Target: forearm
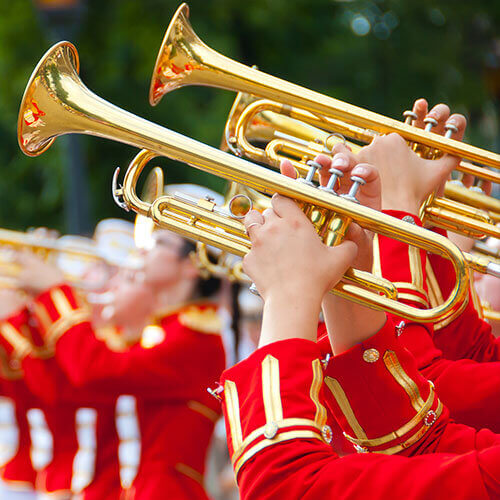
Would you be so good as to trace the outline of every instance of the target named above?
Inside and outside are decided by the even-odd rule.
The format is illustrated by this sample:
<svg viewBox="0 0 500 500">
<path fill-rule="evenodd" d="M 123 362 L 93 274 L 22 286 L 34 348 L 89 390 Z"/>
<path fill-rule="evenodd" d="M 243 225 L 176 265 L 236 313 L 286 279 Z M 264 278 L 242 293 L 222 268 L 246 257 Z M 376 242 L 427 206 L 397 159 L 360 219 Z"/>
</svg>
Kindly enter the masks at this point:
<svg viewBox="0 0 500 500">
<path fill-rule="evenodd" d="M 335 354 L 339 354 L 347 350 L 372 336 L 381 329 L 386 320 L 386 315 L 381 311 L 377 311 L 355 303 L 331 294 L 327 294 L 324 298 L 322 304 L 323 314 L 333 352 Z"/>
<path fill-rule="evenodd" d="M 315 341 L 317 332 L 317 326 L 320 309 L 320 298 L 313 294 L 286 293 L 285 292 L 273 295 L 267 298 L 264 305 L 263 318 L 259 347 L 264 346 L 273 342 L 294 338 Z"/>
</svg>

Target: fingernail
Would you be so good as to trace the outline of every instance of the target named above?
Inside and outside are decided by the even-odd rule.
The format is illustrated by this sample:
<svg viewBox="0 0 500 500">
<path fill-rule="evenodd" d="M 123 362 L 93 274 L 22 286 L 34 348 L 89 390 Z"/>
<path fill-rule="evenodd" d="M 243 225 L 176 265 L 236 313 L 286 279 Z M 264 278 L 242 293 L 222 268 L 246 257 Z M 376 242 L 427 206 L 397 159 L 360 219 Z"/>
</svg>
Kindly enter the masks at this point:
<svg viewBox="0 0 500 500">
<path fill-rule="evenodd" d="M 337 167 L 342 166 L 347 167 L 349 163 L 347 159 L 345 157 L 341 156 L 336 156 L 333 158 L 332 165 L 332 166 Z"/>
<path fill-rule="evenodd" d="M 352 172 L 352 175 L 363 177 L 363 176 L 368 174 L 368 170 L 364 167 L 355 167 Z"/>
</svg>

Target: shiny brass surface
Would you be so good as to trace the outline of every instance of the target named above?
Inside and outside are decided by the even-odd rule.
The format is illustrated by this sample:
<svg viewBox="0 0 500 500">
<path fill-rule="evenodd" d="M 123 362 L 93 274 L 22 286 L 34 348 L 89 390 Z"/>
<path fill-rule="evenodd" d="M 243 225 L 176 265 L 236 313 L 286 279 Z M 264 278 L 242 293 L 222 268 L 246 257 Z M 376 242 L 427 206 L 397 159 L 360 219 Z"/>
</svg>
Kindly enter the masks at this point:
<svg viewBox="0 0 500 500">
<path fill-rule="evenodd" d="M 66 243 L 62 243 L 56 238 L 48 238 L 28 232 L 22 232 L 4 229 L 0 228 L 0 287 L 16 288 L 18 285 L 18 278 L 23 268 L 12 259 L 11 251 L 18 251 L 29 250 L 35 253 L 44 260 L 52 260 L 55 266 L 57 263 L 56 256 L 61 255 L 76 258 L 82 262 L 102 262 L 107 263 L 106 258 L 99 254 L 97 250 L 86 249 L 82 247 L 74 247 Z M 65 279 L 70 282 L 75 286 L 84 289 L 89 288 L 87 283 L 83 282 L 80 277 L 65 271 Z"/>
<path fill-rule="evenodd" d="M 461 142 L 428 132 L 401 122 L 321 94 L 272 76 L 234 61 L 216 52 L 201 41 L 194 31 L 189 21 L 189 7 L 184 2 L 177 10 L 168 27 L 158 54 L 152 77 L 150 88 L 150 103 L 155 106 L 166 93 L 183 86 L 192 85 L 211 86 L 251 94 L 304 110 L 318 116 L 336 119 L 379 134 L 396 132 L 409 141 L 422 144 L 445 153 L 453 154 L 466 160 L 493 167 L 500 167 L 500 155 Z"/>
<path fill-rule="evenodd" d="M 331 132 L 336 132 L 365 143 L 370 142 L 376 135 L 397 132 L 418 150 L 435 158 L 444 153 L 449 153 L 463 158 L 458 170 L 482 179 L 500 183 L 500 173 L 472 164 L 473 162 L 492 167 L 500 167 L 500 155 L 432 133 L 326 96 L 272 76 L 234 61 L 216 52 L 201 41 L 194 31 L 189 21 L 189 6 L 184 3 L 177 10 L 168 27 L 158 54 L 150 86 L 150 103 L 155 106 L 166 93 L 183 86 L 192 85 L 211 86 L 245 93 L 279 102 L 280 113 Z M 481 234 L 470 228 L 462 233 L 479 239 L 487 235 L 498 237 L 495 229 Z M 234 121 L 228 121 L 226 128 L 226 141 L 241 140 L 237 132 L 230 136 L 230 126 Z M 247 148 L 248 158 L 257 160 L 258 148 Z M 254 103 L 252 119 L 247 122 L 252 124 L 257 115 L 258 104 Z M 239 121 L 244 120 L 240 110 L 236 109 L 234 114 L 239 117 Z M 457 206 L 458 217 L 462 217 L 461 207 Z"/>
<path fill-rule="evenodd" d="M 335 144 L 344 142 L 343 135 L 368 144 L 375 136 L 352 126 L 338 125 L 336 121 L 329 119 L 320 119 L 309 113 L 266 100 L 257 100 L 249 103 L 245 109 L 239 111 L 237 122 L 229 129 L 235 132 L 229 139 L 233 139 L 233 147 L 239 154 L 254 160 L 266 163 L 277 169 L 283 158 L 289 159 L 297 171 L 304 175 L 308 168 L 306 162 L 321 153 L 328 155 Z M 481 239 L 487 236 L 500 237 L 500 229 L 494 225 L 500 220 L 500 202 L 494 198 L 457 185 L 453 180 L 446 183 L 444 198 L 430 197 L 422 209 L 422 220 L 437 226 L 472 238 Z M 251 141 L 259 140 L 266 126 L 269 131 L 268 136 L 274 136 L 265 147 L 254 146 Z M 493 179 L 498 173 L 482 168 L 480 173 L 482 178 Z M 254 137 L 254 129 L 250 124 L 254 122 L 260 122 L 260 137 Z M 361 146 L 350 141 L 345 141 L 354 153 L 359 152 Z M 330 133 L 320 128 L 311 126 L 314 123 L 337 133 Z M 227 123 L 234 123 L 234 117 L 231 113 Z M 342 130 L 342 136 L 334 135 Z M 298 121 L 299 117 L 308 123 Z M 241 96 L 239 101 L 244 102 Z"/>
<path fill-rule="evenodd" d="M 80 79 L 78 73 L 78 56 L 74 45 L 63 41 L 50 49 L 39 62 L 27 86 L 20 108 L 18 124 L 18 138 L 21 149 L 28 155 L 39 155 L 50 146 L 57 136 L 69 133 L 83 133 L 122 142 L 148 151 L 142 151 L 130 165 L 119 193 L 129 207 L 138 213 L 152 218 L 158 225 L 240 256 L 246 255 L 250 247 L 242 222 L 217 211 L 206 199 L 195 201 L 175 196 L 161 196 L 151 203 L 146 202 L 138 197 L 135 190 L 144 162 L 160 155 L 165 156 L 269 195 L 276 193 L 292 198 L 302 205 L 309 208 L 314 217 L 313 224 L 321 228 L 320 235 L 325 241 L 332 236 L 337 219 L 351 219 L 366 229 L 443 256 L 451 261 L 456 274 L 456 284 L 444 303 L 432 309 L 420 310 L 381 295 L 372 289 L 368 290 L 352 284 L 352 279 L 374 281 L 375 277 L 358 270 L 350 270 L 335 288 L 334 293 L 370 307 L 380 309 L 420 322 L 431 322 L 454 316 L 465 306 L 468 289 L 468 268 L 459 249 L 446 238 L 416 226 L 297 181 L 204 144 L 133 115 L 105 101 L 91 92 Z"/>
<path fill-rule="evenodd" d="M 500 321 L 500 311 L 495 310 L 491 308 L 490 304 L 487 302 L 483 302 L 481 303 L 482 309 L 482 315 L 483 319 L 490 321 L 488 322 L 496 321 Z"/>
</svg>

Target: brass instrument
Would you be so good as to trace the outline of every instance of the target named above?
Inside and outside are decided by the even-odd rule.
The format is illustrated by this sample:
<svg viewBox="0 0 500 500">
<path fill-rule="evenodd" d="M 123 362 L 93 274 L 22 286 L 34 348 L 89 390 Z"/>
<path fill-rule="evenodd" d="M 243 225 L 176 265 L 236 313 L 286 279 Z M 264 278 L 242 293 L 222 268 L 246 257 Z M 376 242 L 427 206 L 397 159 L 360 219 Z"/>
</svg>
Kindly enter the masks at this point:
<svg viewBox="0 0 500 500">
<path fill-rule="evenodd" d="M 432 322 L 458 314 L 465 305 L 468 289 L 468 267 L 462 254 L 457 247 L 446 238 L 356 203 L 353 198 L 338 196 L 309 184 L 288 178 L 270 170 L 226 153 L 133 115 L 105 101 L 91 92 L 80 79 L 78 73 L 78 56 L 75 47 L 67 42 L 60 42 L 50 49 L 41 59 L 30 78 L 21 104 L 18 121 L 18 140 L 22 151 L 31 156 L 39 155 L 49 147 L 57 136 L 69 133 L 82 133 L 118 141 L 143 149 L 128 168 L 122 189 L 115 186 L 115 193 L 136 212 L 150 217 L 161 226 L 175 231 L 183 236 L 207 243 L 228 252 L 243 256 L 250 250 L 250 244 L 242 222 L 220 212 L 211 200 L 197 200 L 176 196 L 161 196 L 149 204 L 136 196 L 135 187 L 146 162 L 158 155 L 166 156 L 269 195 L 276 193 L 292 198 L 302 206 L 326 244 L 332 245 L 342 240 L 350 222 L 354 221 L 364 228 L 450 259 L 456 274 L 456 282 L 450 295 L 442 304 L 432 309 L 420 310 L 394 300 L 395 286 L 368 273 L 353 269 L 348 270 L 332 292 L 361 304 L 421 322 Z M 491 264 L 469 256 L 480 269 Z"/>
<path fill-rule="evenodd" d="M 206 244 L 201 242 L 197 242 L 196 251 L 192 256 L 193 260 L 199 269 L 202 276 L 206 278 L 210 276 L 214 276 L 227 279 L 232 282 L 235 281 L 251 284 L 251 280 L 243 271 L 241 258 L 236 260 L 234 256 L 225 252 L 221 252 L 215 255 L 210 255 Z M 255 209 L 262 212 L 267 208 L 271 207 L 271 202 L 270 198 L 240 184 L 231 181 L 226 191 L 224 199 L 224 203 L 220 208 L 221 211 L 225 212 L 238 219 L 243 218 L 250 210 Z"/>
<path fill-rule="evenodd" d="M 291 161 L 297 171 L 303 174 L 307 169 L 307 162 L 319 154 L 331 154 L 331 149 L 336 143 L 345 142 L 355 153 L 362 149 L 360 145 L 344 140 L 344 134 L 369 143 L 375 135 L 364 133 L 359 129 L 334 122 L 334 120 L 322 121 L 303 111 L 286 108 L 279 104 L 263 99 L 250 101 L 244 94 L 238 93 L 225 126 L 226 140 L 230 148 L 235 154 L 268 164 L 275 168 L 279 168 L 280 161 L 285 158 Z M 487 236 L 500 237 L 500 229 L 494 225 L 500 218 L 500 201 L 483 193 L 466 188 L 457 181 L 448 181 L 445 188 L 445 198 L 432 197 L 422 209 L 422 220 L 469 237 L 482 239 Z M 493 179 L 496 173 L 482 168 L 481 172 L 482 178 Z M 311 125 L 315 121 L 325 127 L 329 124 L 330 129 L 338 132 L 329 132 Z M 265 142 L 264 135 L 269 138 L 265 147 L 254 146 L 252 142 Z M 306 123 L 296 120 L 299 115 L 310 122 Z"/>
<path fill-rule="evenodd" d="M 487 321 L 491 323 L 493 321 L 500 321 L 500 311 L 494 310 L 488 302 L 481 302 L 482 314 L 482 318 Z"/>
<path fill-rule="evenodd" d="M 218 53 L 204 44 L 194 32 L 189 22 L 189 7 L 184 3 L 176 11 L 165 34 L 154 69 L 150 89 L 150 103 L 155 106 L 167 92 L 183 86 L 192 85 L 212 86 L 250 94 L 274 101 L 279 113 L 318 128 L 322 128 L 335 133 L 325 134 L 333 137 L 338 133 L 367 144 L 377 135 L 396 132 L 408 141 L 422 155 L 434 157 L 447 153 L 464 158 L 457 170 L 491 182 L 500 182 L 500 174 L 469 162 L 477 162 L 490 167 L 500 167 L 500 155 L 411 126 L 411 118 L 404 123 L 323 95 L 264 73 L 236 62 Z M 478 238 L 488 235 L 500 237 L 500 230 L 494 226 L 495 218 L 500 217 L 497 201 L 490 198 L 492 217 L 482 210 L 452 203 L 447 199 L 428 199 L 425 205 L 425 219 L 440 227 Z M 470 201 L 471 197 L 463 188 L 458 195 L 454 189 L 460 203 Z M 489 197 L 482 195 L 482 199 L 487 204 Z M 318 138 L 314 133 L 309 139 L 313 141 Z M 231 136 L 227 136 L 230 148 Z M 250 154 L 248 158 L 257 159 Z M 254 103 L 254 110 L 258 105 Z"/>
<path fill-rule="evenodd" d="M 22 269 L 12 258 L 11 251 L 30 250 L 39 256 L 44 259 L 50 259 L 60 268 L 57 257 L 62 255 L 68 258 L 75 258 L 82 264 L 94 262 L 106 262 L 106 259 L 91 247 L 85 248 L 82 244 L 77 245 L 66 242 L 65 237 L 57 238 L 43 237 L 31 232 L 23 232 L 4 229 L 0 229 L 0 272 L 3 276 L 0 280 L 2 287 L 17 288 L 18 281 L 18 277 Z M 87 285 L 81 280 L 79 275 L 62 268 L 66 280 L 81 288 L 87 288 Z"/>
</svg>

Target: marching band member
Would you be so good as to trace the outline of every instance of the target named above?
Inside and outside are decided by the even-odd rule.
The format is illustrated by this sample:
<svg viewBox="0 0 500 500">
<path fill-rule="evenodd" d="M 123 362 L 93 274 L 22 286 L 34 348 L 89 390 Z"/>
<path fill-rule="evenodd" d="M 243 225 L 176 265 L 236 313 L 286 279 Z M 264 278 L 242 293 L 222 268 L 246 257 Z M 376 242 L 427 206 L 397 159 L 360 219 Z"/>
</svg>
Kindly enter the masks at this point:
<svg viewBox="0 0 500 500">
<path fill-rule="evenodd" d="M 415 357 L 421 373 L 435 384 L 437 393 L 455 420 L 479 429 L 486 427 L 496 432 L 500 430 L 498 416 L 500 409 L 498 395 L 500 384 L 500 370 L 497 363 L 482 363 L 468 359 L 449 360 L 445 358 L 434 342 L 432 326 L 423 325 L 419 328 L 409 328 L 412 323 L 398 319 L 400 340 Z M 421 159 L 409 149 L 405 141 L 394 133 L 377 139 L 355 156 L 341 144 L 335 148 L 337 168 L 348 170 L 359 161 L 371 162 L 379 169 L 382 188 L 382 208 L 391 215 L 421 225 L 417 214 L 420 206 L 428 194 L 444 183 L 458 160 L 449 156 L 436 160 Z M 380 257 L 379 267 L 383 276 L 398 284 L 402 299 L 418 307 L 427 307 L 427 294 L 424 288 L 426 252 L 413 250 L 406 245 L 385 237 L 378 237 Z M 495 341 L 489 332 L 490 326 L 479 320 L 471 305 L 452 323 L 463 332 L 459 337 L 455 335 L 446 348 L 449 353 L 445 356 L 450 359 L 452 349 L 469 349 L 472 353 L 476 350 L 482 357 L 481 361 L 492 361 L 491 355 L 495 352 Z M 460 115 L 454 115 L 448 119 L 456 123 L 458 130 L 454 137 L 461 138 L 465 127 L 465 119 Z M 318 160 L 327 167 L 328 160 L 324 156 Z M 438 114 L 439 125 L 444 129 L 444 123 Z M 447 120 L 446 108 L 440 107 L 441 111 Z M 394 174 L 394 165 L 398 165 L 398 174 Z M 364 202 L 372 206 L 365 194 Z"/>
<path fill-rule="evenodd" d="M 1 341 L 0 346 L 0 451 L 1 455 L 0 464 L 1 479 L 0 484 L 0 498 L 23 500 L 35 500 L 35 478 L 36 474 L 31 461 L 30 453 L 32 449 L 29 426 L 27 418 L 27 412 L 34 403 L 34 399 L 24 384 L 22 368 L 17 360 L 13 355 L 10 345 L 5 345 Z M 6 299 L 13 296 L 10 291 L 0 290 L 0 313 L 2 317 L 10 311 Z M 16 308 L 23 309 L 24 301 L 20 300 L 14 304 Z"/>
<path fill-rule="evenodd" d="M 89 319 L 88 309 L 71 287 L 61 283 L 61 277 L 40 266 L 35 271 L 45 290 L 35 301 L 35 314 L 42 326 L 43 335 L 55 344 L 55 358 L 74 386 L 114 397 L 127 393 L 135 398 L 125 401 L 121 417 L 134 413 L 137 417 L 137 432 L 140 436 L 140 448 L 136 457 L 127 454 L 130 461 L 121 469 L 122 497 L 128 499 L 163 498 L 167 491 L 170 498 L 207 498 L 202 485 L 206 453 L 215 422 L 219 415 L 219 406 L 205 390 L 224 370 L 224 351 L 220 336 L 220 325 L 215 306 L 205 300 L 208 282 L 201 282 L 190 256 L 194 246 L 176 235 L 163 231 L 156 231 L 153 236 L 154 246 L 144 254 L 145 266 L 134 285 L 141 288 L 144 295 L 143 300 L 114 305 L 129 310 L 145 307 L 148 313 L 155 313 L 155 320 L 152 324 L 144 310 L 141 318 L 123 325 L 121 333 L 129 346 L 122 352 L 113 352 L 96 336 Z"/>
<path fill-rule="evenodd" d="M 28 350 L 19 358 L 24 374 L 24 380 L 31 393 L 37 396 L 39 403 L 36 408 L 29 410 L 29 421 L 38 427 L 32 434 L 35 446 L 42 438 L 43 449 L 32 451 L 31 457 L 36 469 L 36 484 L 40 497 L 73 498 L 73 494 L 84 500 L 107 498 L 118 500 L 120 496 L 119 465 L 118 451 L 119 443 L 115 422 L 116 400 L 100 397 L 98 392 L 75 389 L 52 357 L 41 361 L 36 355 L 36 349 Z M 58 268 L 48 267 L 54 278 L 62 279 L 61 271 L 80 281 L 85 272 L 85 284 L 95 290 L 103 287 L 103 278 L 108 276 L 108 269 L 104 269 L 101 262 L 92 265 L 90 275 L 87 261 L 72 254 L 59 254 L 57 260 Z M 114 249 L 116 264 L 123 266 L 125 255 L 117 256 L 126 245 L 127 239 L 133 241 L 133 225 L 120 220 L 115 221 L 108 220 L 100 223 L 106 223 L 106 238 L 100 238 L 97 243 L 101 252 L 108 246 Z M 19 284 L 32 292 L 40 291 L 37 277 L 46 265 L 35 256 L 23 255 L 18 258 L 24 269 L 19 278 Z M 27 310 L 23 324 L 16 320 L 18 313 L 0 323 L 0 331 L 3 335 L 3 342 L 10 340 L 11 344 L 17 333 L 18 341 L 11 347 L 16 347 L 26 341 L 22 336 L 28 325 L 32 326 L 34 317 Z M 53 347 L 49 339 L 46 343 L 46 350 L 51 351 Z M 72 238 L 71 247 L 83 243 Z M 16 322 L 16 331 L 11 330 L 13 318 Z M 116 341 L 116 335 L 110 339 Z M 128 239 L 125 229 L 129 232 Z"/>
<path fill-rule="evenodd" d="M 421 376 L 412 357 L 398 337 L 394 322 L 380 311 L 374 311 L 329 294 L 327 304 L 323 297 L 353 263 L 362 268 L 369 267 L 372 252 L 367 234 L 353 225 L 349 234 L 357 243 L 348 240 L 330 249 L 318 239 L 312 224 L 292 200 L 275 195 L 272 208 L 262 215 L 253 210 L 244 221 L 253 246 L 244 261 L 245 272 L 252 278 L 265 302 L 259 349 L 244 361 L 224 372 L 221 381 L 223 405 L 229 448 L 242 498 L 367 498 L 392 497 L 418 499 L 442 497 L 465 498 L 497 498 L 500 494 L 500 439 L 488 430 L 477 431 L 450 422 L 448 411 L 439 399 L 432 384 Z M 359 454 L 339 458 L 330 447 L 331 430 L 327 425 L 327 401 L 345 433 L 356 445 Z M 322 301 L 334 358 L 322 363 L 316 339 L 316 324 Z M 368 180 L 368 196 L 376 197 L 378 178 L 375 168 L 361 163 L 352 172 Z M 423 329 L 421 325 L 408 325 L 406 330 Z M 325 399 L 325 390 L 329 390 L 335 398 Z M 457 484 L 457 475 L 464 479 Z"/>
</svg>

